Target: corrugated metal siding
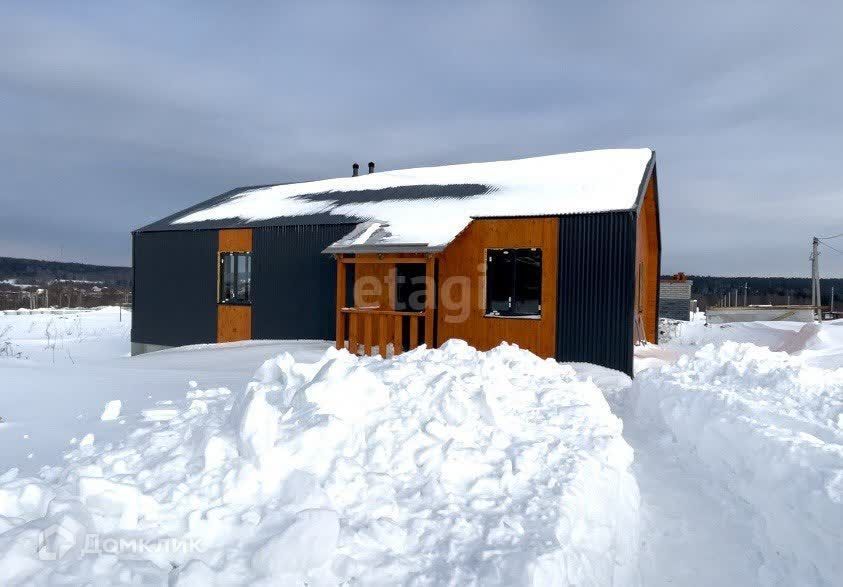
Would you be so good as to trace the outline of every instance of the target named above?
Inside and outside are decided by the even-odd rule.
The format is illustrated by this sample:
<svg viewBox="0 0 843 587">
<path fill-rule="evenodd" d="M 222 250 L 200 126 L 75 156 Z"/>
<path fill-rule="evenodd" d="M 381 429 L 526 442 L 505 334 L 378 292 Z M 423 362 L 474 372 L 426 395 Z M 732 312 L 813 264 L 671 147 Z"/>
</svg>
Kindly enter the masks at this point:
<svg viewBox="0 0 843 587">
<path fill-rule="evenodd" d="M 350 225 L 298 225 L 254 228 L 253 233 L 252 288 L 253 295 L 252 312 L 252 335 L 254 339 L 309 339 L 332 340 L 335 335 L 336 264 L 332 256 L 320 254 L 322 250 L 352 230 Z"/>
<path fill-rule="evenodd" d="M 561 216 L 559 228 L 559 273 L 556 359 L 562 361 L 589 362 L 632 374 L 633 348 L 633 328 L 635 265 L 635 217 L 632 211 L 596 214 Z"/>
<path fill-rule="evenodd" d="M 196 231 L 192 232 L 168 232 L 134 233 L 133 238 L 133 267 L 134 273 L 132 330 L 131 341 L 169 346 L 216 342 L 216 283 L 217 277 L 216 260 L 218 241 L 218 231 Z"/>
</svg>

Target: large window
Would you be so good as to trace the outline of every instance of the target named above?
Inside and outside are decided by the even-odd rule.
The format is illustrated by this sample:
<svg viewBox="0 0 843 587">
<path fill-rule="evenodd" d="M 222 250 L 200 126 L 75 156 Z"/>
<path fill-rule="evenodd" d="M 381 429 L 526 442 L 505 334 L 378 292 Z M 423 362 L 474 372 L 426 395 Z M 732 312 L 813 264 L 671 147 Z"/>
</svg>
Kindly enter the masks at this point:
<svg viewBox="0 0 843 587">
<path fill-rule="evenodd" d="M 223 304 L 251 304 L 251 253 L 231 253 L 220 253 L 220 263 L 219 302 Z"/>
<path fill-rule="evenodd" d="M 494 316 L 541 316 L 541 250 L 534 248 L 523 249 L 488 249 L 487 257 L 486 314 Z"/>
</svg>

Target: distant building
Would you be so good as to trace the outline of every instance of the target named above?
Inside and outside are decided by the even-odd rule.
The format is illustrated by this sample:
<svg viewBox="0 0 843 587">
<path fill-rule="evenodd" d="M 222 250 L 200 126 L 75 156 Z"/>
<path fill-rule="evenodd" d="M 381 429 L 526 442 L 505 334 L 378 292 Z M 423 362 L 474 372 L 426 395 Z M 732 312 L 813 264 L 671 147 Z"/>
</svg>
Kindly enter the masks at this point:
<svg viewBox="0 0 843 587">
<path fill-rule="evenodd" d="M 668 279 L 661 279 L 660 284 L 658 314 L 660 318 L 664 318 L 687 321 L 690 319 L 691 307 L 691 293 L 693 284 L 692 280 L 687 279 L 684 273 L 679 273 Z"/>
<path fill-rule="evenodd" d="M 815 317 L 813 307 L 809 305 L 794 305 L 790 306 L 784 305 L 775 306 L 771 305 L 748 305 L 750 306 L 711 307 L 706 310 L 706 321 L 711 324 L 718 324 L 736 322 L 769 321 L 783 321 L 808 323 L 814 321 Z"/>
</svg>

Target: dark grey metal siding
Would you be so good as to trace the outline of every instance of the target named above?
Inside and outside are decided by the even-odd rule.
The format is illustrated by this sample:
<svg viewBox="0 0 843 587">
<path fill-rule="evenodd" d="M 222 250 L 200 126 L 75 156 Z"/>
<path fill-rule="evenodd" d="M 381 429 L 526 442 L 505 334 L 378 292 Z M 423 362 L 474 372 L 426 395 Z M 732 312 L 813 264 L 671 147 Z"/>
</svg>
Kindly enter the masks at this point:
<svg viewBox="0 0 843 587">
<path fill-rule="evenodd" d="M 216 342 L 217 319 L 216 296 L 218 231 L 187 231 L 179 232 L 133 233 L 133 258 L 134 276 L 132 329 L 131 340 L 135 342 L 171 346 Z"/>
<path fill-rule="evenodd" d="M 635 275 L 635 216 L 633 212 L 612 212 L 607 213 L 561 216 L 559 228 L 559 254 L 556 359 L 565 362 L 589 362 L 632 374 L 633 352 L 633 330 Z"/>
<path fill-rule="evenodd" d="M 323 249 L 349 232 L 352 227 L 348 225 L 301 225 L 253 228 L 252 288 L 252 338 L 257 339 L 311 339 L 330 340 L 335 337 L 336 266 L 333 257 L 320 253 Z"/>
</svg>

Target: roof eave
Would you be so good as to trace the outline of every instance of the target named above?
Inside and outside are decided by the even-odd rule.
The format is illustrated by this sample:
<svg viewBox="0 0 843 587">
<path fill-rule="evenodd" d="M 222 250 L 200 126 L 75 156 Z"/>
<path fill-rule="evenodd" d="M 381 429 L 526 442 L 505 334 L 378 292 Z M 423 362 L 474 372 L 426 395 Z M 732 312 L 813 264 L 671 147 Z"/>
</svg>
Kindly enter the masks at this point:
<svg viewBox="0 0 843 587">
<path fill-rule="evenodd" d="M 656 163 L 656 151 L 650 148 L 651 156 L 646 166 L 639 185 L 638 192 L 634 205 L 631 209 L 639 211 L 646 195 L 647 187 L 651 178 L 653 175 Z"/>
<path fill-rule="evenodd" d="M 433 246 L 423 243 L 409 243 L 407 244 L 392 244 L 382 245 L 370 244 L 346 246 L 329 246 L 322 251 L 323 254 L 375 254 L 382 253 L 386 254 L 405 253 L 436 253 L 441 252 L 445 249 L 445 245 L 437 245 Z"/>
</svg>

